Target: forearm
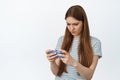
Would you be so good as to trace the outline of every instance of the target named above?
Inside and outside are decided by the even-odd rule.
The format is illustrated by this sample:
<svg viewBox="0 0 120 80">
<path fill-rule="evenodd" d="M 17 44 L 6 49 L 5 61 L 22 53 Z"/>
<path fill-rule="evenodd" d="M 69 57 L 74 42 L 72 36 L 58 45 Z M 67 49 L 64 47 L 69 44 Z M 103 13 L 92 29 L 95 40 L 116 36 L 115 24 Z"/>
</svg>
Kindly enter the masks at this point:
<svg viewBox="0 0 120 80">
<path fill-rule="evenodd" d="M 57 64 L 55 62 L 51 62 L 50 65 L 51 70 L 54 75 L 56 76 L 58 72 L 59 68 Z"/>
<path fill-rule="evenodd" d="M 75 67 L 79 74 L 84 77 L 88 80 L 91 80 L 93 74 L 93 70 L 91 70 L 91 69 L 84 66 L 78 62 L 77 61 L 73 61 L 73 62 L 72 66 Z"/>
</svg>

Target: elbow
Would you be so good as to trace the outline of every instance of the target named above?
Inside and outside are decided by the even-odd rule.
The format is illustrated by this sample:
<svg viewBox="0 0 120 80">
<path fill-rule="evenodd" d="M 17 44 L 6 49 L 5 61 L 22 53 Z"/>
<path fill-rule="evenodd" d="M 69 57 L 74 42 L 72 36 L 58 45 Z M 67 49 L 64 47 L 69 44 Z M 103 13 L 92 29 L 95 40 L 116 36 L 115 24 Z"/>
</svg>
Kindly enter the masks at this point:
<svg viewBox="0 0 120 80">
<path fill-rule="evenodd" d="M 57 73 L 56 72 L 52 72 L 53 74 L 53 75 L 57 76 Z"/>
<path fill-rule="evenodd" d="M 81 77 L 82 76 L 87 80 L 91 80 L 92 79 L 92 75 L 94 74 L 91 73 L 87 74 L 82 75 L 81 73 Z"/>
<path fill-rule="evenodd" d="M 89 76 L 85 76 L 86 80 L 91 80 L 92 79 L 92 75 L 87 75 Z"/>
<path fill-rule="evenodd" d="M 91 77 L 87 77 L 86 80 L 91 80 L 93 78 Z"/>
<path fill-rule="evenodd" d="M 57 76 L 57 74 L 54 74 L 54 76 Z"/>
</svg>

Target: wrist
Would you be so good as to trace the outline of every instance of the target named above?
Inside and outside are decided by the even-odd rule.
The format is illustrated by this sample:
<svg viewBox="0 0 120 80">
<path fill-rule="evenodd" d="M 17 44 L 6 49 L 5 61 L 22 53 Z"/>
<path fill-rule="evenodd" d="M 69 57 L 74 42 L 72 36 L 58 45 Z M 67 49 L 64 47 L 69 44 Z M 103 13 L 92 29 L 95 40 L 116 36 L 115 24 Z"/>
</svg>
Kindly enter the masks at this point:
<svg viewBox="0 0 120 80">
<path fill-rule="evenodd" d="M 74 60 L 73 59 L 72 64 L 73 67 L 77 67 L 78 66 L 78 62 Z"/>
<path fill-rule="evenodd" d="M 51 65 L 55 64 L 55 62 L 50 62 Z"/>
</svg>

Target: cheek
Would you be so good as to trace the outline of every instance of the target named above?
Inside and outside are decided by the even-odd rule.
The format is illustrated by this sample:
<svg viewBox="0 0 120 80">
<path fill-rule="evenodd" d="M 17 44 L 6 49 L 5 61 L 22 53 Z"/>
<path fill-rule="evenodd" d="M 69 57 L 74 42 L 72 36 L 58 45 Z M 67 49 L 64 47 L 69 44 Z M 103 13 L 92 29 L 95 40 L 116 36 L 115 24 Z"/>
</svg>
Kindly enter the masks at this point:
<svg viewBox="0 0 120 80">
<path fill-rule="evenodd" d="M 79 32 L 83 31 L 82 30 L 82 26 L 80 27 L 78 27 L 77 30 Z"/>
</svg>

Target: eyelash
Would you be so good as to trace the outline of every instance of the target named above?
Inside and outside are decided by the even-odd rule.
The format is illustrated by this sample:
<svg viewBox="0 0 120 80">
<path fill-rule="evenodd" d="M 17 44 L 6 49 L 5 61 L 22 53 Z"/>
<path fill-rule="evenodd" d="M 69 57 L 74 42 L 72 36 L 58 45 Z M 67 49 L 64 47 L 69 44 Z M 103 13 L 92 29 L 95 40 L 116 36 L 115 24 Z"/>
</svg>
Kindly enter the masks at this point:
<svg viewBox="0 0 120 80">
<path fill-rule="evenodd" d="M 77 22 L 76 24 L 72 24 L 72 25 L 77 26 L 78 24 Z M 66 24 L 69 26 L 71 24 Z"/>
<path fill-rule="evenodd" d="M 76 24 L 72 24 L 76 26 L 79 24 L 77 23 Z"/>
</svg>

